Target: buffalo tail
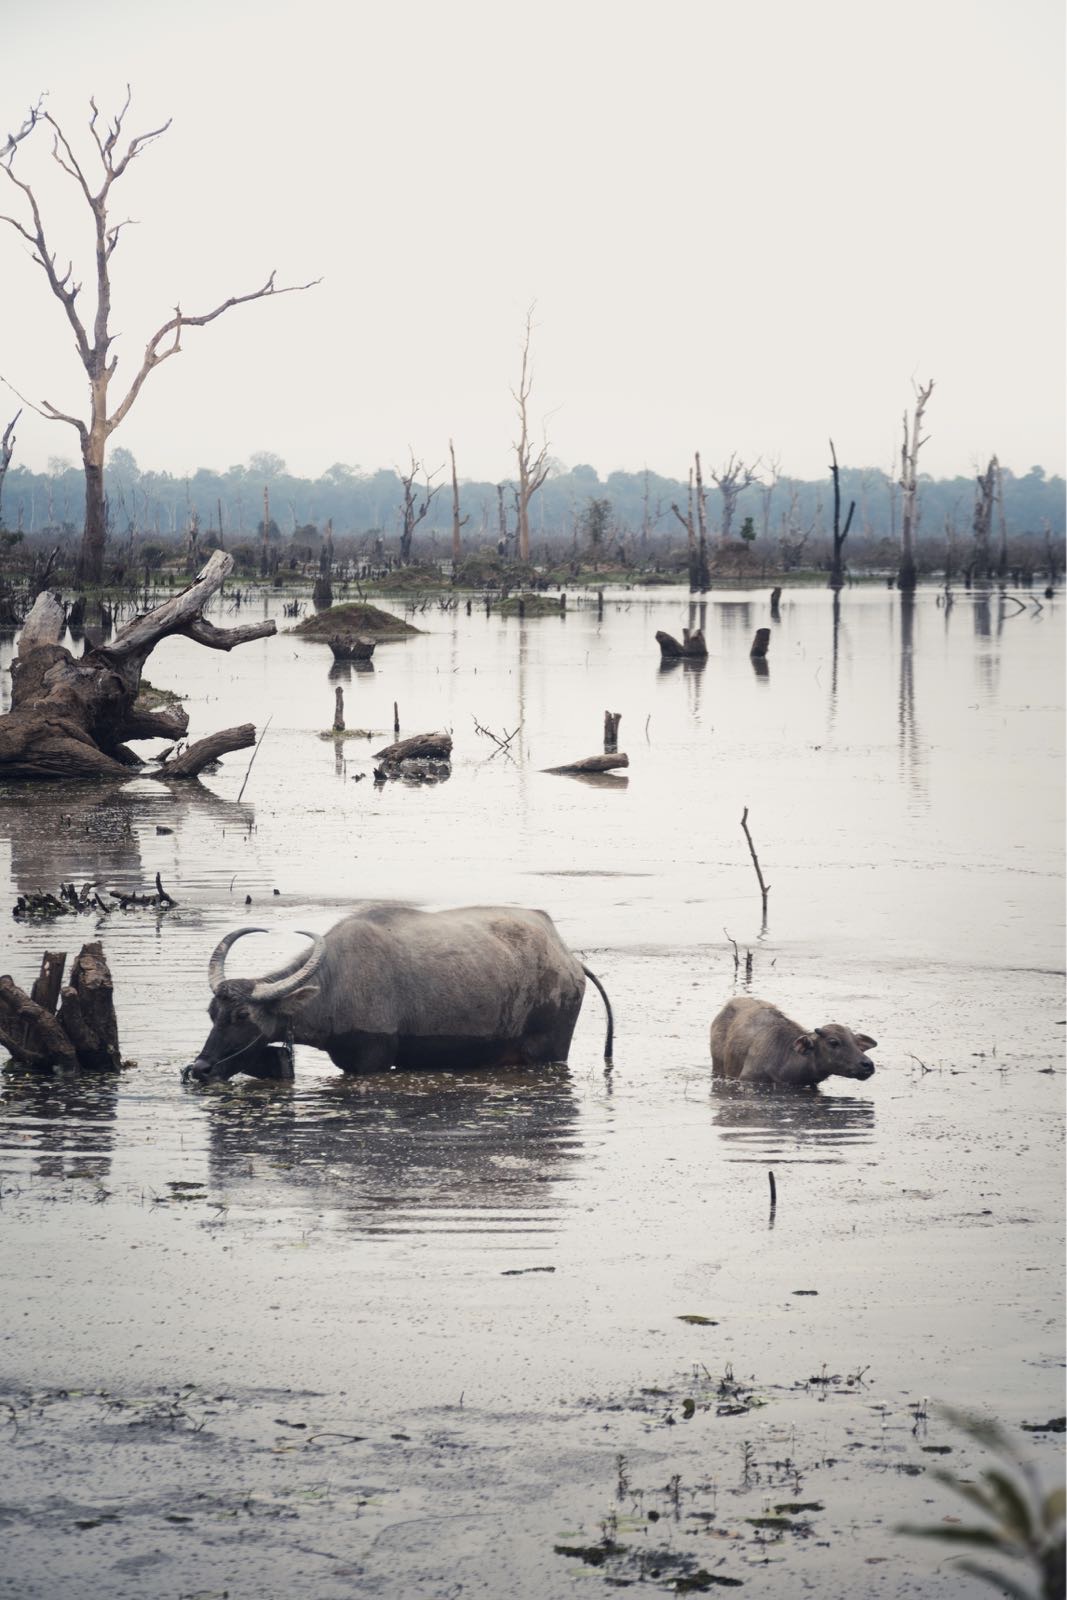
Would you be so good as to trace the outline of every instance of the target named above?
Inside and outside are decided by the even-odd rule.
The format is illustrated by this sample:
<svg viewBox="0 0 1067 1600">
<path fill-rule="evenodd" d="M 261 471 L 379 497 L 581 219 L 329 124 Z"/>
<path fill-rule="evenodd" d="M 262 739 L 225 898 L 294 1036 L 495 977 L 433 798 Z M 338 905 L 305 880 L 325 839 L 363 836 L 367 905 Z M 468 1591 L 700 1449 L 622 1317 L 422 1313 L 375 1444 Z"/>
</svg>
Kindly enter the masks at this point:
<svg viewBox="0 0 1067 1600">
<path fill-rule="evenodd" d="M 606 991 L 597 976 L 587 967 L 583 964 L 582 969 L 585 974 L 592 982 L 599 992 L 605 1006 L 607 1018 L 607 1027 L 604 1053 L 605 1071 L 610 1072 L 613 1065 L 613 1049 L 614 1027 L 612 1007 Z"/>
</svg>

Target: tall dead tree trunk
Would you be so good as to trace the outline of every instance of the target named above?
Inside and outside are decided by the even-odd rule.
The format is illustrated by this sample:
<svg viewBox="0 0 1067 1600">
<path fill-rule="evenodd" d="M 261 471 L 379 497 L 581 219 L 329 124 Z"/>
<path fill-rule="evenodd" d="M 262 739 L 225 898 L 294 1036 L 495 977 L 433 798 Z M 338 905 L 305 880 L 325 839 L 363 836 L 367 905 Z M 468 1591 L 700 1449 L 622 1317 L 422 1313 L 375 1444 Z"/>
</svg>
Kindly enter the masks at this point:
<svg viewBox="0 0 1067 1600">
<path fill-rule="evenodd" d="M 135 618 L 105 644 L 76 659 L 59 643 L 66 622 L 62 605 L 47 591 L 39 596 L 24 625 L 12 674 L 12 710 L 0 719 L 0 780 L 122 777 L 143 763 L 127 746 L 127 740 L 183 737 L 188 727 L 188 715 L 181 707 L 149 712 L 137 706 L 142 671 L 149 654 L 162 639 L 178 633 L 210 648 L 225 650 L 276 632 L 272 619 L 225 631 L 204 620 L 203 609 L 233 568 L 233 557 L 217 550 L 193 583 L 152 611 Z M 202 759 L 190 761 L 191 751 L 170 767 L 148 772 L 153 777 L 190 776 L 221 752 L 251 744 L 254 730 L 245 725 L 199 742 Z"/>
<path fill-rule="evenodd" d="M 997 575 L 1002 579 L 1008 576 L 1008 539 L 1003 490 L 1003 469 L 995 456 L 996 465 L 996 489 L 995 494 L 998 518 L 999 536 L 999 549 L 997 565 Z"/>
<path fill-rule="evenodd" d="M 308 284 L 277 288 L 273 272 L 261 288 L 226 300 L 207 313 L 188 316 L 180 308 L 150 336 L 140 367 L 121 401 L 109 409 L 109 389 L 120 359 L 112 353 L 111 312 L 111 260 L 127 221 L 111 222 L 109 211 L 112 186 L 123 176 L 131 162 L 169 129 L 170 120 L 153 130 L 132 137 L 124 152 L 118 148 L 131 98 L 128 88 L 125 101 L 113 121 L 103 127 L 95 100 L 91 99 L 88 129 L 92 141 L 91 164 L 99 162 L 98 189 L 91 188 L 89 168 L 77 154 L 63 129 L 50 113 L 34 107 L 19 135 L 10 137 L 0 157 L 0 167 L 22 195 L 23 218 L 0 215 L 31 247 L 33 261 L 40 267 L 73 332 L 78 356 L 89 382 L 89 420 L 65 414 L 46 400 L 39 406 L 24 400 L 40 416 L 69 425 L 77 432 L 85 479 L 85 518 L 78 574 L 82 582 L 97 583 L 102 577 L 107 528 L 104 470 L 107 442 L 133 406 L 149 373 L 179 351 L 184 328 L 205 326 L 236 305 L 312 286 Z M 43 123 L 52 129 L 52 158 L 80 191 L 93 219 L 96 307 L 90 323 L 76 303 L 83 285 L 75 280 L 73 261 L 62 271 L 49 244 L 34 188 L 15 174 L 14 164 L 21 142 Z"/>
<path fill-rule="evenodd" d="M 530 360 L 533 308 L 532 304 L 526 314 L 522 349 L 519 387 L 511 392 L 516 403 L 519 422 L 519 436 L 514 445 L 518 468 L 517 510 L 518 514 L 518 554 L 521 561 L 528 562 L 530 558 L 529 505 L 534 494 L 541 488 L 549 473 L 548 441 L 544 436 L 540 448 L 535 450 L 530 438 L 528 406 L 532 388 L 532 371 Z"/>
<path fill-rule="evenodd" d="M 972 524 L 974 536 L 973 569 L 975 577 L 988 578 L 991 574 L 990 535 L 995 494 L 995 483 L 998 463 L 995 455 L 990 461 L 985 473 L 976 474 L 976 492 Z"/>
<path fill-rule="evenodd" d="M 898 575 L 898 588 L 905 592 L 914 592 L 917 584 L 917 575 L 914 548 L 920 513 L 918 490 L 918 455 L 928 438 L 921 433 L 923 414 L 934 385 L 931 379 L 926 386 L 915 386 L 915 403 L 909 430 L 909 418 L 906 410 L 903 419 L 903 436 L 899 485 L 901 492 L 901 557 Z"/>
<path fill-rule="evenodd" d="M 708 565 L 708 552 L 706 496 L 702 475 L 700 453 L 695 451 L 695 496 L 697 520 L 697 589 L 702 593 L 706 593 L 710 585 L 710 577 Z"/>
<path fill-rule="evenodd" d="M 829 587 L 838 592 L 844 585 L 843 548 L 849 533 L 855 508 L 855 501 L 851 500 L 843 530 L 840 523 L 841 500 L 838 464 L 834 444 L 831 438 L 830 447 L 832 460 L 831 467 L 834 500 L 833 521 L 833 555 Z"/>
<path fill-rule="evenodd" d="M 4 526 L 2 507 L 2 497 L 4 481 L 13 456 L 16 439 L 14 430 L 22 413 L 21 408 L 8 424 L 0 440 L 0 529 Z"/>
<path fill-rule="evenodd" d="M 699 562 L 696 530 L 694 524 L 694 477 L 692 467 L 689 472 L 688 484 L 687 509 L 684 515 L 674 501 L 671 505 L 671 510 L 687 532 L 687 549 L 690 592 L 696 592 L 699 586 Z"/>
<path fill-rule="evenodd" d="M 453 441 L 449 439 L 449 448 L 451 463 L 452 497 L 452 552 L 454 568 L 458 567 L 462 555 L 461 530 L 469 520 L 469 516 L 460 517 L 460 503 L 455 454 Z"/>
</svg>

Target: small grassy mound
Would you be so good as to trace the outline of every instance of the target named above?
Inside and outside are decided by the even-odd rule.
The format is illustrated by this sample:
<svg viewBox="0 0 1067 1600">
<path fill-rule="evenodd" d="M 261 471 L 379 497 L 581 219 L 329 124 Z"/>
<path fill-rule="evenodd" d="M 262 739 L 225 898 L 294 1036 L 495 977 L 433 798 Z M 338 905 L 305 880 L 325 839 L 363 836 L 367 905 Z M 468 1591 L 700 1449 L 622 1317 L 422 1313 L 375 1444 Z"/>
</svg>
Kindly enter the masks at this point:
<svg viewBox="0 0 1067 1600">
<path fill-rule="evenodd" d="M 501 616 L 519 616 L 520 602 L 523 608 L 523 615 L 527 618 L 560 614 L 559 597 L 536 593 L 529 593 L 521 595 L 511 595 L 495 604 L 493 610 Z"/>
<path fill-rule="evenodd" d="M 423 631 L 395 616 L 366 603 L 352 602 L 334 606 L 305 618 L 290 631 L 294 634 L 316 640 L 325 641 L 334 636 L 366 636 L 377 640 L 400 639 L 419 634 Z"/>
</svg>

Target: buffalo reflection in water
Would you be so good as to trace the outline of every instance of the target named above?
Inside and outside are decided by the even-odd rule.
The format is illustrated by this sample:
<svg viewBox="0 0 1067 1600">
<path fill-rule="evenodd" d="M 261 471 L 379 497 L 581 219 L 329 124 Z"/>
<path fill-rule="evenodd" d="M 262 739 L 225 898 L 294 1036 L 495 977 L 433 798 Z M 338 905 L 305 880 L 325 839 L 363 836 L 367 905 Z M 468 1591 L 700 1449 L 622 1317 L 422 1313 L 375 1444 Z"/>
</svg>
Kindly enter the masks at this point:
<svg viewBox="0 0 1067 1600">
<path fill-rule="evenodd" d="M 569 1069 L 559 1065 L 531 1072 L 387 1073 L 319 1081 L 307 1087 L 241 1084 L 203 1101 L 209 1124 L 209 1173 L 219 1200 L 257 1211 L 278 1203 L 280 1186 L 286 1200 L 298 1206 L 344 1213 L 348 1226 L 362 1232 L 411 1232 L 450 1225 L 463 1231 L 530 1231 L 548 1220 L 529 1221 L 528 1212 L 543 1212 L 558 1205 L 557 1185 L 574 1177 L 581 1149 Z"/>
<path fill-rule="evenodd" d="M 783 1163 L 802 1162 L 828 1165 L 846 1160 L 845 1148 L 872 1141 L 875 1123 L 875 1102 L 848 1095 L 829 1094 L 821 1090 L 791 1091 L 755 1088 L 717 1080 L 712 1086 L 713 1123 L 729 1149 L 730 1160 L 762 1162 L 771 1158 Z"/>
</svg>

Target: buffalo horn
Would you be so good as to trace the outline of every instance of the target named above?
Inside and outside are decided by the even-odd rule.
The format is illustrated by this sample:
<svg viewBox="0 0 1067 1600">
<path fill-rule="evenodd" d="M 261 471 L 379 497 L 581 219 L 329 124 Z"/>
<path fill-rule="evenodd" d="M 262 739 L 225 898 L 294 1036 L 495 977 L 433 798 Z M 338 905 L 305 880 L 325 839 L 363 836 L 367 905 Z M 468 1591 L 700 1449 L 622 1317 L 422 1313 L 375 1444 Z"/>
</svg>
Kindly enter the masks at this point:
<svg viewBox="0 0 1067 1600">
<path fill-rule="evenodd" d="M 257 927 L 244 927 L 228 934 L 217 945 L 209 961 L 208 980 L 212 993 L 217 993 L 220 985 L 223 981 L 226 956 L 231 946 L 240 938 L 248 934 L 268 931 Z"/>
<path fill-rule="evenodd" d="M 313 940 L 313 948 L 306 962 L 294 972 L 274 980 L 258 980 L 251 991 L 249 997 L 253 1001 L 262 1002 L 280 999 L 291 993 L 315 971 L 322 959 L 325 952 L 325 941 L 321 936 L 301 930 L 295 930 L 303 936 Z"/>
</svg>

